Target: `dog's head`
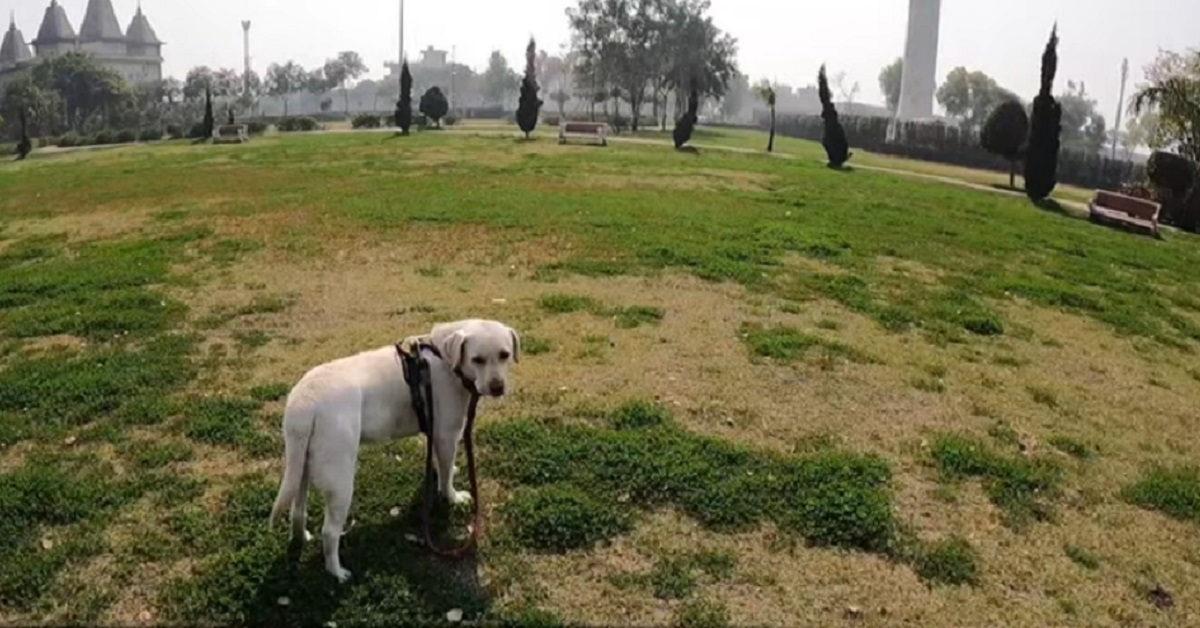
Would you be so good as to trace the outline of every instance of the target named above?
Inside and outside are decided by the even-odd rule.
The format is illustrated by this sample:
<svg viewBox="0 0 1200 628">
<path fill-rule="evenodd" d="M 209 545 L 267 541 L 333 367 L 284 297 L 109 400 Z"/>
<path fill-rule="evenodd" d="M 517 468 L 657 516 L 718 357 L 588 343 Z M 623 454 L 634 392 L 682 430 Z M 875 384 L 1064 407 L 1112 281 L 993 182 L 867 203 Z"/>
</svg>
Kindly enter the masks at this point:
<svg viewBox="0 0 1200 628">
<path fill-rule="evenodd" d="M 520 336 L 514 329 L 497 321 L 473 319 L 435 325 L 431 335 L 432 342 L 438 348 L 447 364 L 472 385 L 478 394 L 496 397 L 504 396 L 509 389 L 508 372 L 510 364 L 518 362 L 520 357 Z"/>
</svg>

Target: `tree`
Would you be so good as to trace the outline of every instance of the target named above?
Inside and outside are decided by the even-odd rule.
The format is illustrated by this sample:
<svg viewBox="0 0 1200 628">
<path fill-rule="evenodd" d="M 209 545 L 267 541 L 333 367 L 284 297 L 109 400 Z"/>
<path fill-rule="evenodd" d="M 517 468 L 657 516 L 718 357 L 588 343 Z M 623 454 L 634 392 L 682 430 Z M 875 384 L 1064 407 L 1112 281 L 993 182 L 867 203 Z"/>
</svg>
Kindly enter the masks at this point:
<svg viewBox="0 0 1200 628">
<path fill-rule="evenodd" d="M 1015 179 L 1016 169 L 1029 133 L 1029 119 L 1024 107 L 1019 101 L 1007 101 L 996 108 L 986 122 L 981 135 L 981 144 L 984 149 L 992 153 L 1003 157 L 1010 162 L 1010 187 L 1015 188 Z"/>
<path fill-rule="evenodd" d="M 879 82 L 880 88 L 885 97 L 886 105 L 889 111 L 895 113 L 898 109 L 902 86 L 903 68 L 903 58 L 898 57 L 895 61 L 882 69 L 879 76 Z"/>
<path fill-rule="evenodd" d="M 422 96 L 420 101 L 419 108 L 420 112 L 430 118 L 440 129 L 440 120 L 447 115 L 449 108 L 449 103 L 442 91 L 436 85 L 428 89 Z"/>
<path fill-rule="evenodd" d="M 519 83 L 517 76 L 509 67 L 507 60 L 499 51 L 493 51 L 489 60 L 489 65 L 482 77 L 483 85 L 483 94 L 489 103 L 504 106 L 507 102 L 509 96 Z"/>
<path fill-rule="evenodd" d="M 324 68 L 317 68 L 308 72 L 303 80 L 304 89 L 315 96 L 324 94 L 330 90 L 336 83 L 331 83 L 326 74 Z"/>
<path fill-rule="evenodd" d="M 521 84 L 518 110 L 516 116 L 519 127 L 525 134 L 526 139 L 529 139 L 531 134 L 536 127 L 543 101 L 538 98 L 538 87 L 536 72 L 536 43 L 531 37 L 526 52 L 527 63 L 524 77 Z"/>
<path fill-rule="evenodd" d="M 841 95 L 846 106 L 849 115 L 853 115 L 853 106 L 861 87 L 857 81 L 850 88 L 845 85 L 847 76 L 845 72 L 839 72 L 835 78 L 835 83 L 839 92 Z"/>
<path fill-rule="evenodd" d="M 1064 146 L 1087 153 L 1100 153 L 1106 144 L 1107 137 L 1106 122 L 1104 116 L 1098 113 L 1096 101 L 1088 96 L 1084 83 L 1068 82 L 1066 92 L 1057 98 L 1062 110 L 1062 141 Z"/>
<path fill-rule="evenodd" d="M 767 152 L 773 152 L 774 143 L 776 132 L 776 93 L 774 89 L 768 81 L 764 79 L 760 85 L 755 90 L 759 98 L 763 100 L 768 106 L 770 114 L 770 131 Z"/>
<path fill-rule="evenodd" d="M 562 87 L 560 87 L 549 94 L 550 99 L 557 104 L 560 118 L 565 116 L 565 106 L 573 96 Z"/>
<path fill-rule="evenodd" d="M 727 121 L 734 118 L 737 118 L 745 106 L 746 97 L 750 95 L 751 90 L 749 82 L 749 77 L 739 72 L 732 80 L 726 91 L 725 95 L 722 99 L 720 104 L 722 119 Z"/>
<path fill-rule="evenodd" d="M 349 114 L 349 106 L 348 83 L 355 80 L 367 72 L 367 68 L 360 55 L 353 51 L 343 51 L 338 54 L 336 58 L 327 60 L 323 68 L 323 73 L 326 87 L 340 86 L 343 92 L 345 104 L 345 112 Z"/>
<path fill-rule="evenodd" d="M 292 61 L 288 61 L 285 65 L 272 64 L 267 70 L 266 91 L 268 95 L 281 98 L 284 106 L 284 117 L 288 116 L 289 99 L 292 95 L 304 90 L 306 84 L 307 74 L 303 68 Z"/>
<path fill-rule="evenodd" d="M 204 99 L 207 92 L 214 84 L 214 73 L 212 69 L 207 66 L 196 66 L 188 71 L 182 87 L 182 95 L 185 100 L 192 101 L 200 101 Z"/>
<path fill-rule="evenodd" d="M 8 120 L 12 124 L 18 124 L 22 116 L 28 116 L 27 120 L 34 128 L 35 135 L 46 135 L 55 133 L 58 114 L 62 109 L 62 100 L 55 91 L 40 87 L 29 74 L 19 74 L 6 84 L 0 104 L 0 119 Z M 21 131 L 20 126 L 7 129 L 6 135 L 19 140 Z"/>
<path fill-rule="evenodd" d="M 697 89 L 692 89 L 689 94 L 687 110 L 676 123 L 673 133 L 674 144 L 677 150 L 682 148 L 690 139 L 698 119 L 699 93 Z"/>
<path fill-rule="evenodd" d="M 1029 139 L 1025 162 L 1025 172 L 1026 192 L 1030 199 L 1037 202 L 1047 199 L 1056 185 L 1058 152 L 1060 148 L 1062 109 L 1051 93 L 1058 63 L 1057 52 L 1058 39 L 1056 24 L 1042 56 L 1041 83 L 1039 93 L 1034 100 Z"/>
<path fill-rule="evenodd" d="M 1015 94 L 999 86 L 994 79 L 981 72 L 970 72 L 964 67 L 958 67 L 951 71 L 936 93 L 937 99 L 949 115 L 956 117 L 970 130 L 979 130 L 990 115 L 1000 103 L 1019 99 Z"/>
<path fill-rule="evenodd" d="M 833 103 L 826 72 L 826 68 L 823 64 L 819 70 L 818 79 L 819 98 L 822 105 L 822 112 L 821 116 L 824 122 L 824 130 L 822 143 L 827 153 L 828 159 L 828 166 L 832 168 L 840 168 L 848 161 L 851 156 L 845 132 L 838 118 L 838 114 Z"/>
<path fill-rule="evenodd" d="M 205 95 L 205 110 L 203 123 L 204 139 L 212 138 L 215 127 L 215 120 L 212 102 L 212 91 L 208 88 Z"/>
<path fill-rule="evenodd" d="M 78 132 L 95 118 L 120 111 L 123 101 L 129 97 L 129 88 L 118 73 L 100 64 L 89 54 L 72 52 L 50 57 L 34 65 L 31 72 L 32 81 L 42 90 L 56 92 L 61 102 L 67 126 Z"/>
<path fill-rule="evenodd" d="M 24 160 L 32 151 L 32 143 L 28 135 L 26 112 L 22 109 L 19 114 L 20 127 L 21 131 L 21 138 L 16 148 L 17 160 Z"/>
<path fill-rule="evenodd" d="M 1185 57 L 1176 53 L 1167 53 L 1146 71 L 1148 82 L 1140 86 L 1133 99 L 1133 109 L 1136 116 L 1151 113 L 1155 116 L 1154 133 L 1150 139 L 1150 146 L 1157 148 L 1176 147 L 1180 154 L 1194 161 L 1200 161 L 1200 51 L 1193 51 L 1191 57 Z"/>
<path fill-rule="evenodd" d="M 406 59 L 402 66 L 400 76 L 400 94 L 395 115 L 396 123 L 404 136 L 409 134 L 412 121 L 412 95 L 413 79 Z"/>
</svg>

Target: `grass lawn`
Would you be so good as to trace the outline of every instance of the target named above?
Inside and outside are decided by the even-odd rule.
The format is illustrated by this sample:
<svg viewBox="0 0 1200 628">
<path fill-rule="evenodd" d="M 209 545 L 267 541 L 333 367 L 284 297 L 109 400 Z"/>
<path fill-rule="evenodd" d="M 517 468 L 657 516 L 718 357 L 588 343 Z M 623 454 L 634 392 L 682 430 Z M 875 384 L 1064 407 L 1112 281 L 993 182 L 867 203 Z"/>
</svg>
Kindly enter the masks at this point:
<svg viewBox="0 0 1200 628">
<path fill-rule="evenodd" d="M 911 172 L 915 174 L 956 179 L 977 185 L 992 186 L 1008 189 L 1009 177 L 1007 173 L 916 160 L 868 152 L 852 147 L 853 156 L 849 164 Z M 752 129 L 722 128 L 700 128 L 694 135 L 695 143 L 702 146 L 722 146 L 765 151 L 768 140 L 768 133 Z M 825 162 L 827 158 L 821 143 L 806 140 L 777 136 L 775 148 L 776 153 Z M 1095 191 L 1059 184 L 1053 193 L 1054 198 L 1081 203 L 1091 201 Z M 638 133 L 640 137 L 671 141 L 670 132 L 646 131 Z M 1021 175 L 1018 171 L 1017 185 L 1022 185 Z"/>
<path fill-rule="evenodd" d="M 880 172 L 827 170 L 813 144 L 782 140 L 781 149 L 814 156 L 794 161 L 709 149 L 691 155 L 652 145 L 558 146 L 548 129 L 536 143 L 462 133 L 276 135 L 239 146 L 163 145 L 44 155 L 0 166 L 0 611 L 4 623 L 218 623 L 339 625 L 462 620 L 513 624 L 780 625 L 1186 625 L 1200 588 L 1200 432 L 1196 428 L 1200 383 L 1200 239 L 1174 232 L 1159 242 L 1036 209 L 1022 199 Z M 319 542 L 291 555 L 284 530 L 265 527 L 281 470 L 280 414 L 289 386 L 317 363 L 426 331 L 433 322 L 475 316 L 503 319 L 523 332 L 525 353 L 510 398 L 482 404 L 480 465 L 488 525 L 479 555 L 460 563 L 438 561 L 417 544 L 422 445 L 416 439 L 363 450 L 342 561 L 355 577 L 340 587 L 322 570 Z M 749 144 L 752 134 L 719 131 L 699 143 Z M 439 514 L 449 535 L 466 521 L 458 510 Z M 320 499 L 313 499 L 310 526 L 320 525 Z"/>
</svg>

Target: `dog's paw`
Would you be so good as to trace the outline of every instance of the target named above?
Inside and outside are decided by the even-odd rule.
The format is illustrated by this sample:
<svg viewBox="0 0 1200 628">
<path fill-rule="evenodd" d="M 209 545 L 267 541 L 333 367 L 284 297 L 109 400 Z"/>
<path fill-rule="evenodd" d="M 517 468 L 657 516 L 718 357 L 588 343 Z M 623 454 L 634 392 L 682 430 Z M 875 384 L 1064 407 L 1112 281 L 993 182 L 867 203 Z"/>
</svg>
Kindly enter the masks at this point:
<svg viewBox="0 0 1200 628">
<path fill-rule="evenodd" d="M 335 571 L 332 571 L 331 574 L 337 579 L 339 583 L 344 584 L 349 580 L 351 576 L 351 572 L 343 568 L 339 568 Z"/>
<path fill-rule="evenodd" d="M 469 491 L 453 491 L 453 493 L 447 496 L 449 502 L 453 505 L 460 505 L 469 504 L 471 501 L 471 495 Z"/>
</svg>

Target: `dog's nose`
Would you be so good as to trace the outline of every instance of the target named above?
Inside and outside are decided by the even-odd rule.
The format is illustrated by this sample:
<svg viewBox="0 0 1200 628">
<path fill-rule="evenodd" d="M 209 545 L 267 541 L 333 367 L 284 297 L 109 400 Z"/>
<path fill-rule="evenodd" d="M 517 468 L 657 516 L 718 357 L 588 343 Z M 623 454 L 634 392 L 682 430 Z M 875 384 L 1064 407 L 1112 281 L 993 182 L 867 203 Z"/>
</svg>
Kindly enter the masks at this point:
<svg viewBox="0 0 1200 628">
<path fill-rule="evenodd" d="M 490 393 L 494 396 L 500 396 L 504 395 L 506 387 L 504 381 L 500 380 L 493 380 L 489 382 L 489 389 Z"/>
</svg>

